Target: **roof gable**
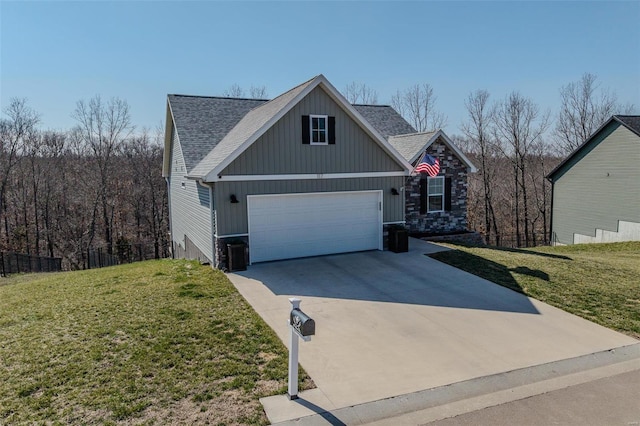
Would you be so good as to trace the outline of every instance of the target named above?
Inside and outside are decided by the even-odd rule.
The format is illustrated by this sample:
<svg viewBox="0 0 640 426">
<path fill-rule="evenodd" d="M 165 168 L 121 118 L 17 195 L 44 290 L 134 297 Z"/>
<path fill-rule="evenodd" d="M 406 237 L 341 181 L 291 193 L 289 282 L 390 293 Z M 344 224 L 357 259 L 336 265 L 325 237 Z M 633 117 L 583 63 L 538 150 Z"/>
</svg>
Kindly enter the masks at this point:
<svg viewBox="0 0 640 426">
<path fill-rule="evenodd" d="M 201 161 L 189 172 L 189 177 L 203 180 L 208 182 L 219 180 L 218 174 L 251 145 L 272 126 L 315 88 L 320 87 L 359 125 L 393 158 L 409 173 L 411 166 L 361 114 L 350 104 L 346 100 L 323 75 L 319 75 L 279 96 L 270 101 L 258 106 L 247 113 Z"/>
<path fill-rule="evenodd" d="M 477 170 L 473 164 L 445 133 L 441 129 L 435 132 L 422 132 L 391 136 L 388 141 L 400 152 L 409 163 L 413 164 L 419 157 L 423 153 L 437 140 L 440 138 L 446 146 L 448 146 L 469 170 L 469 172 L 475 173 Z"/>
<path fill-rule="evenodd" d="M 616 129 L 621 125 L 640 137 L 640 116 L 630 116 L 614 115 L 597 130 L 582 144 L 570 154 L 546 176 L 548 180 L 554 182 L 557 180 L 610 135 Z"/>
<path fill-rule="evenodd" d="M 403 173 L 405 168 L 387 152 L 351 117 L 345 112 L 344 108 L 331 98 L 322 87 L 318 86 L 312 90 L 260 136 L 235 159 L 217 174 L 224 180 L 250 176 L 279 176 L 286 175 L 292 177 L 306 175 L 328 175 L 358 173 Z M 334 142 L 323 147 L 303 142 L 303 117 L 317 114 L 332 117 Z"/>
</svg>

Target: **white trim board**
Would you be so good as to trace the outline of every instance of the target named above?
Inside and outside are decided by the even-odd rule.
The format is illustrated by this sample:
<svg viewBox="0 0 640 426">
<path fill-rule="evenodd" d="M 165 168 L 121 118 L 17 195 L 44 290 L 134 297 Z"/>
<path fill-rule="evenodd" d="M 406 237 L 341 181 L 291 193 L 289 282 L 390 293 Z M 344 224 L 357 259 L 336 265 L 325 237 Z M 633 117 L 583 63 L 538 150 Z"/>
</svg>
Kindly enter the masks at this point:
<svg viewBox="0 0 640 426">
<path fill-rule="evenodd" d="M 219 176 L 214 181 L 258 181 L 281 180 L 305 180 L 328 179 L 362 178 L 379 177 L 396 177 L 409 176 L 409 173 L 404 171 L 396 171 L 392 172 L 372 172 L 350 173 L 334 173 L 302 174 L 286 174 L 264 175 L 225 175 Z M 188 177 L 191 179 L 197 179 L 197 177 Z"/>
</svg>

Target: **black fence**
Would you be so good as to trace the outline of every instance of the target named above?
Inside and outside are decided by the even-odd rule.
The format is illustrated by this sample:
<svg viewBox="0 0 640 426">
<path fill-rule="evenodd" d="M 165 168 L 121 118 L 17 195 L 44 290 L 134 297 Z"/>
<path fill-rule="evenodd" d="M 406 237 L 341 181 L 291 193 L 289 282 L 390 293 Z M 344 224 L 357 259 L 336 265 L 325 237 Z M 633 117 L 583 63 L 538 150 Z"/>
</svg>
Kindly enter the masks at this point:
<svg viewBox="0 0 640 426">
<path fill-rule="evenodd" d="M 85 269 L 92 269 L 147 260 L 171 257 L 170 245 L 166 244 L 154 245 L 156 244 L 130 244 L 117 244 L 110 254 L 106 247 L 92 248 L 87 250 L 84 261 Z"/>
<path fill-rule="evenodd" d="M 12 252 L 0 252 L 0 275 L 5 277 L 11 274 L 33 272 L 56 272 L 62 270 L 62 258 L 52 258 Z"/>
<path fill-rule="evenodd" d="M 483 235 L 485 242 L 489 245 L 506 248 L 522 248 L 544 246 L 550 245 L 547 234 L 541 233 L 529 234 L 528 242 L 522 234 L 519 241 L 515 234 L 501 234 L 497 240 L 494 234 L 489 242 L 486 235 Z"/>
</svg>

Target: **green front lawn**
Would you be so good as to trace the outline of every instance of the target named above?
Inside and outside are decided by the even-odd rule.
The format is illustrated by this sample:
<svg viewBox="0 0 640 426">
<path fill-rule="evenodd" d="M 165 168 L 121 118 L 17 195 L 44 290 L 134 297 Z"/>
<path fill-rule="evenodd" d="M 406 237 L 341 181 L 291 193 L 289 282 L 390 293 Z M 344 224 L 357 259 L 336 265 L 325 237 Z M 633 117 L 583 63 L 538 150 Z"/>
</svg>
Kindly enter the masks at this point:
<svg viewBox="0 0 640 426">
<path fill-rule="evenodd" d="M 0 424 L 28 423 L 79 424 L 211 424 L 215 425 L 266 424 L 267 420 L 257 398 L 286 392 L 287 350 L 274 333 L 254 312 L 222 273 L 194 262 L 164 260 L 145 262 L 97 270 L 50 274 L 33 274 L 0 279 Z M 301 388 L 311 386 L 307 377 Z"/>
<path fill-rule="evenodd" d="M 504 249 L 488 247 L 484 248 L 445 244 L 456 250 L 432 254 L 433 258 L 522 293 L 607 327 L 640 339 L 640 242 L 608 244 L 590 244 L 556 247 L 543 247 L 528 249 Z"/>
</svg>

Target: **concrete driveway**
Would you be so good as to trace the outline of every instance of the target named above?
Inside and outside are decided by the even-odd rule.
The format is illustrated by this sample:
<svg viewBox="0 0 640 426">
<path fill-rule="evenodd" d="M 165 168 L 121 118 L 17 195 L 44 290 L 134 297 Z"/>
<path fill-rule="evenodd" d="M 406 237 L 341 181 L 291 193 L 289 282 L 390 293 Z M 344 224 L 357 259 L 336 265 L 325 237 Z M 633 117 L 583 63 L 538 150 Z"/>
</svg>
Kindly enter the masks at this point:
<svg viewBox="0 0 640 426">
<path fill-rule="evenodd" d="M 308 403 L 294 406 L 282 397 L 265 408 L 271 421 L 276 422 L 325 410 L 329 411 L 481 377 L 594 353 L 637 343 L 635 340 L 432 259 L 423 254 L 443 249 L 436 245 L 411 238 L 409 254 L 376 251 L 284 261 L 252 265 L 247 271 L 227 274 L 232 283 L 287 345 L 289 297 L 296 296 L 302 299 L 301 309 L 316 320 L 316 336 L 309 342 L 300 344 L 300 362 L 315 382 L 317 389 L 302 394 Z"/>
</svg>

